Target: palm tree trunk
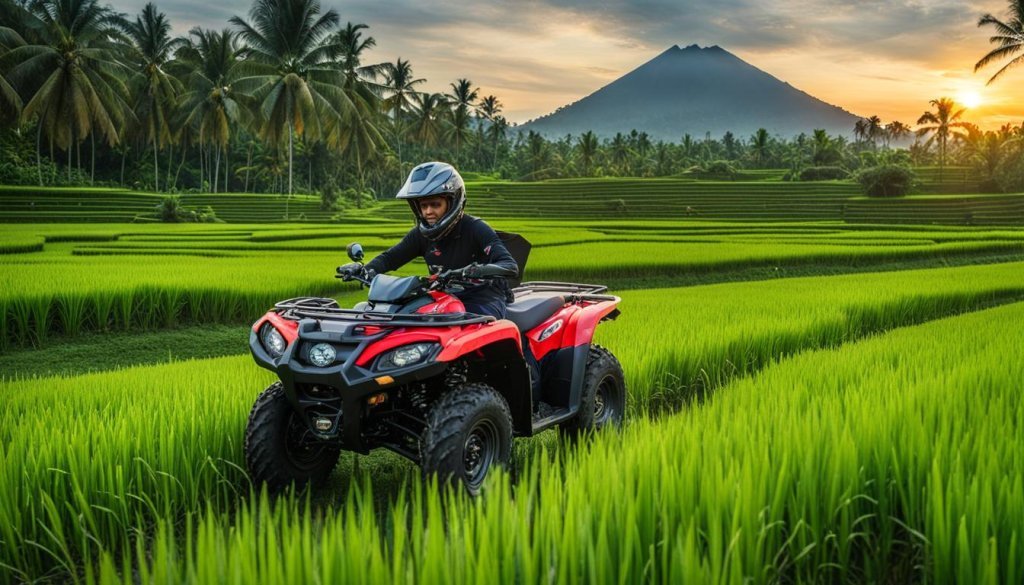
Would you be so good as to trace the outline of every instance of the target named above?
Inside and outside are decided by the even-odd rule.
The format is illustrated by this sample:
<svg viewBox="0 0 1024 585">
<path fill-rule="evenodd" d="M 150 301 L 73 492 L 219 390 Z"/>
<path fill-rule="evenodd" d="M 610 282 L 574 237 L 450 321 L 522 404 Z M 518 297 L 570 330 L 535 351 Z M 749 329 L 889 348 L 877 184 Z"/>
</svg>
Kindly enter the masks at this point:
<svg viewBox="0 0 1024 585">
<path fill-rule="evenodd" d="M 122 146 L 122 157 L 120 177 L 120 183 L 124 188 L 125 184 L 124 176 L 125 172 L 125 167 L 128 150 L 128 146 L 126 144 Z"/>
<path fill-rule="evenodd" d="M 289 206 L 292 193 L 293 183 L 293 145 L 294 123 L 294 119 L 290 117 L 289 124 L 289 147 L 288 180 L 288 193 L 286 201 L 286 208 L 285 219 L 289 219 Z"/>
<path fill-rule="evenodd" d="M 249 183 L 249 176 L 252 163 L 251 161 L 252 157 L 252 143 L 250 142 L 247 149 L 247 160 L 245 172 L 244 191 L 246 193 L 248 193 Z"/>
<path fill-rule="evenodd" d="M 66 151 L 67 157 L 66 172 L 68 185 L 71 181 L 72 151 L 71 150 L 71 143 L 69 143 Z M 73 142 L 73 130 L 69 122 L 69 133 Z"/>
<path fill-rule="evenodd" d="M 154 136 L 153 146 L 154 150 L 154 192 L 159 192 L 159 181 L 158 183 L 159 175 L 158 156 L 157 141 Z"/>
<path fill-rule="evenodd" d="M 95 144 L 95 131 L 91 132 L 90 133 L 92 150 L 91 155 L 91 172 L 90 185 L 94 187 L 95 181 L 95 151 L 96 153 Z"/>
<path fill-rule="evenodd" d="M 181 161 L 175 172 L 172 184 L 172 188 L 176 188 L 177 181 L 180 175 L 180 171 L 185 163 L 187 151 L 187 144 L 183 138 L 182 150 L 182 154 Z"/>
<path fill-rule="evenodd" d="M 37 122 L 37 170 L 39 182 L 39 187 L 43 186 L 42 170 L 41 161 L 41 139 L 42 121 L 40 118 Z"/>
<path fill-rule="evenodd" d="M 229 169 L 230 165 L 229 160 L 229 156 L 230 152 L 227 144 L 225 144 L 224 149 L 224 187 L 223 191 L 226 193 L 229 192 Z"/>
<path fill-rule="evenodd" d="M 173 162 L 173 142 L 169 140 L 169 144 L 168 159 L 166 164 L 165 183 L 165 189 L 170 190 L 171 180 L 172 176 Z"/>
<path fill-rule="evenodd" d="M 219 179 L 220 148 L 217 148 L 214 158 L 214 171 L 212 177 L 213 179 L 212 184 L 213 194 L 218 192 L 217 186 Z"/>
<path fill-rule="evenodd" d="M 198 144 L 199 144 L 199 162 L 200 166 L 199 187 L 199 192 L 203 192 L 204 176 L 204 152 L 203 143 L 201 139 Z"/>
</svg>

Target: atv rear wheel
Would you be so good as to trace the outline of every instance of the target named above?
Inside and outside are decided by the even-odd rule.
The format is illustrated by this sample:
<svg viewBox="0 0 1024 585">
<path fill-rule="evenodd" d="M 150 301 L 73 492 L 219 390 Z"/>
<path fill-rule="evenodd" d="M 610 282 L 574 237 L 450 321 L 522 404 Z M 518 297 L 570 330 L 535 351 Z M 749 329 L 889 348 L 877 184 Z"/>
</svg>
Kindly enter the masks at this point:
<svg viewBox="0 0 1024 585">
<path fill-rule="evenodd" d="M 245 452 L 248 471 L 255 485 L 266 484 L 271 492 L 279 492 L 293 482 L 297 488 L 302 488 L 310 481 L 317 483 L 326 479 L 337 463 L 340 453 L 340 445 L 317 439 L 300 418 L 286 398 L 283 386 L 279 381 L 267 388 L 257 399 L 250 414 L 245 435 Z"/>
<path fill-rule="evenodd" d="M 496 390 L 485 384 L 471 383 L 454 388 L 441 397 L 431 408 L 428 417 L 428 425 L 420 444 L 421 466 L 425 475 L 437 474 L 441 480 L 463 485 L 471 495 L 477 495 L 489 470 L 495 466 L 507 467 L 511 459 L 512 435 L 512 421 L 509 408 L 505 400 Z"/>
<path fill-rule="evenodd" d="M 571 437 L 576 437 L 586 431 L 599 430 L 606 426 L 620 427 L 624 418 L 626 402 L 626 389 L 623 372 L 620 363 L 610 351 L 598 345 L 592 345 L 589 351 L 584 380 L 579 413 L 576 417 L 560 426 L 562 432 Z"/>
</svg>

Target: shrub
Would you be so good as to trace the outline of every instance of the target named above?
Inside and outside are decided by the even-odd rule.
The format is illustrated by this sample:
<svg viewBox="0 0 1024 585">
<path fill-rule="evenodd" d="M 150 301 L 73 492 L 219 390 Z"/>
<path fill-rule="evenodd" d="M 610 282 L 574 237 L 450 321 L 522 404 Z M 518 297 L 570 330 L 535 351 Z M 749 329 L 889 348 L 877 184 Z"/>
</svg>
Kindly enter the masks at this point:
<svg viewBox="0 0 1024 585">
<path fill-rule="evenodd" d="M 1009 157 L 997 170 L 994 179 L 995 183 L 1001 191 L 1008 193 L 1024 192 L 1024 162 L 1018 157 Z"/>
<path fill-rule="evenodd" d="M 867 196 L 874 197 L 898 197 L 906 195 L 912 188 L 915 177 L 913 170 L 908 166 L 892 164 L 885 164 L 864 169 L 857 173 L 856 179 Z"/>
<path fill-rule="evenodd" d="M 708 178 L 720 178 L 735 179 L 737 172 L 736 168 L 728 161 L 722 160 L 717 160 L 706 164 L 701 174 Z"/>
<path fill-rule="evenodd" d="M 627 205 L 624 199 L 615 199 L 607 202 L 607 207 L 610 211 L 620 213 L 626 213 L 628 209 Z"/>
<path fill-rule="evenodd" d="M 849 178 L 849 173 L 846 169 L 836 166 L 819 166 L 815 167 L 808 167 L 799 172 L 799 181 L 816 181 L 841 180 Z"/>
<path fill-rule="evenodd" d="M 214 209 L 208 205 L 200 210 L 189 209 L 182 205 L 180 197 L 176 195 L 172 195 L 163 198 L 156 208 L 155 218 L 164 222 L 174 222 L 223 223 L 216 216 Z M 143 217 L 136 220 L 146 219 Z"/>
<path fill-rule="evenodd" d="M 320 193 L 320 209 L 324 211 L 334 211 L 338 210 L 339 193 L 333 181 L 329 181 L 324 186 Z"/>
</svg>

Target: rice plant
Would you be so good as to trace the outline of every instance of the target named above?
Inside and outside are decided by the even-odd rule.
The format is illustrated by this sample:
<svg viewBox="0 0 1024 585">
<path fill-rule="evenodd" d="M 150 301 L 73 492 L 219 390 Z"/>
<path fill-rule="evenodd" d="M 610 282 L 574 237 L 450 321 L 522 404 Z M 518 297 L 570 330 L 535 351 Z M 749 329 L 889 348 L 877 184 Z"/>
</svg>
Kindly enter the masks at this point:
<svg viewBox="0 0 1024 585">
<path fill-rule="evenodd" d="M 702 408 L 657 420 L 640 419 L 619 434 L 607 433 L 580 448 L 530 462 L 513 488 L 504 477 L 492 477 L 485 497 L 473 500 L 438 492 L 435 486 L 418 484 L 382 512 L 373 505 L 368 486 L 352 490 L 342 504 L 320 508 L 294 495 L 272 502 L 256 493 L 231 516 L 210 508 L 187 516 L 181 528 L 165 520 L 156 523 L 152 546 L 143 553 L 101 551 L 89 573 L 101 582 L 338 582 L 483 583 L 873 582 L 1018 583 L 1023 581 L 1024 465 L 1017 451 L 1024 440 L 1024 398 L 1019 391 L 1024 362 L 999 358 L 1016 352 L 1024 341 L 1024 305 L 1020 303 L 897 331 L 849 346 L 799 355 L 732 384 Z"/>
</svg>

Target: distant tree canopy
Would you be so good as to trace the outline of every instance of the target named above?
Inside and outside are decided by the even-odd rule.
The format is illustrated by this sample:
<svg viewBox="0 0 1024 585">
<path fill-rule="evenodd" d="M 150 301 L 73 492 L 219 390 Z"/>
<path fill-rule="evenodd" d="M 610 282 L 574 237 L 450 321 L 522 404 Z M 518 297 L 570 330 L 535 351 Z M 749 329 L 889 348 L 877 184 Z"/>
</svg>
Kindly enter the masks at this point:
<svg viewBox="0 0 1024 585">
<path fill-rule="evenodd" d="M 849 138 L 813 128 L 795 137 L 780 137 L 762 128 L 751 135 L 683 136 L 672 142 L 656 140 L 638 129 L 601 138 L 593 132 L 554 138 L 517 130 L 502 115 L 504 104 L 465 78 L 454 79 L 446 93 L 426 92 L 410 61 L 374 62 L 370 55 L 376 43 L 365 24 L 343 22 L 336 10 L 324 10 L 317 0 L 256 0 L 246 16 L 234 16 L 223 30 L 194 29 L 177 38 L 166 16 L 152 3 L 130 18 L 95 0 L 0 0 L 0 184 L 104 184 L 170 192 L 305 192 L 322 194 L 326 205 L 364 203 L 367 196 L 387 197 L 397 189 L 412 165 L 423 160 L 448 160 L 467 173 L 513 180 L 614 176 L 658 177 L 680 175 L 727 179 L 746 169 L 788 169 L 791 180 L 839 179 L 875 163 L 866 153 L 884 152 L 918 138 L 905 152 L 909 164 L 971 165 L 987 176 L 993 188 L 1015 188 L 1024 172 L 1016 170 L 1024 127 L 1007 126 L 996 132 L 982 132 L 966 121 L 951 100 L 934 100 L 916 128 L 874 116 L 858 121 Z"/>
</svg>

